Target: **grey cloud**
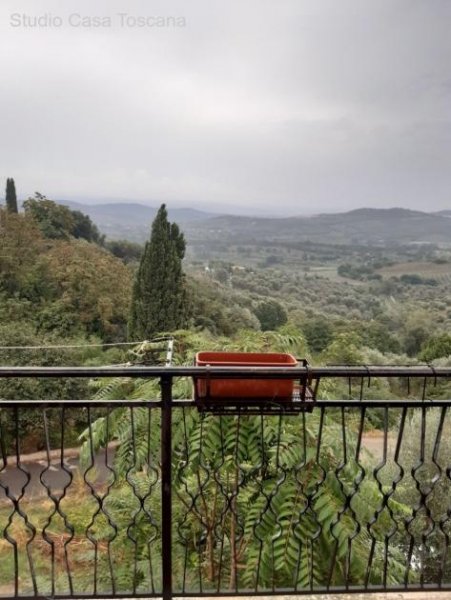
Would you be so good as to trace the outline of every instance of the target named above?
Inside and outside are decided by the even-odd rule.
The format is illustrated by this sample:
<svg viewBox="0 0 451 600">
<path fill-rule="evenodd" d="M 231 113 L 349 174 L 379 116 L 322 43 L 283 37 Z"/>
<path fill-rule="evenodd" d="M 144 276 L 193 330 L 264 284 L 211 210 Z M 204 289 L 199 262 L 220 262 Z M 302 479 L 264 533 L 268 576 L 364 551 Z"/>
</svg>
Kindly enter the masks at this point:
<svg viewBox="0 0 451 600">
<path fill-rule="evenodd" d="M 53 198 L 126 198 L 154 202 L 162 200 L 179 205 L 229 205 L 293 213 L 393 205 L 432 209 L 449 208 L 451 181 L 449 158 L 451 154 L 451 4 L 445 0 L 339 0 L 238 1 L 146 2 L 14 1 L 4 0 L 0 9 L 0 45 L 2 138 L 0 161 L 5 176 L 15 177 L 19 193 L 24 197 L 38 190 Z M 186 28 L 119 28 L 118 12 L 136 15 L 170 15 L 186 17 Z M 66 22 L 62 28 L 14 28 L 10 26 L 11 13 L 61 16 Z M 83 28 L 67 26 L 68 15 L 75 13 L 112 17 L 112 28 Z"/>
</svg>

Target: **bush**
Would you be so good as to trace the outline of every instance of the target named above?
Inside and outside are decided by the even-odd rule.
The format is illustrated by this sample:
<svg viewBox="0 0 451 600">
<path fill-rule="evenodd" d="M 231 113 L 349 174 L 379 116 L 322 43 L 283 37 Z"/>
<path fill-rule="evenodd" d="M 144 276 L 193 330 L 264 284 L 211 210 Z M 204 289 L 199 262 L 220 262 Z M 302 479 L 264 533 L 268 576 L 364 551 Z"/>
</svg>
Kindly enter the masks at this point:
<svg viewBox="0 0 451 600">
<path fill-rule="evenodd" d="M 254 312 L 259 321 L 263 331 L 274 330 L 286 323 L 288 319 L 285 308 L 278 302 L 274 300 L 269 300 L 263 302 L 258 305 Z"/>
</svg>

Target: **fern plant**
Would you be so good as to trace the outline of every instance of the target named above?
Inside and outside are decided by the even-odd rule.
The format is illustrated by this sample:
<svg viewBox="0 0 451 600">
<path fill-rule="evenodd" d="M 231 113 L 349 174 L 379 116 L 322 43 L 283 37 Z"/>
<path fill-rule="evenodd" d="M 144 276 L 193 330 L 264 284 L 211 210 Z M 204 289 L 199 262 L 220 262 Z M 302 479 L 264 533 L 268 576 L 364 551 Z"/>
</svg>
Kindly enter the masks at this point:
<svg viewBox="0 0 451 600">
<path fill-rule="evenodd" d="M 174 579 L 179 589 L 222 589 L 290 587 L 296 589 L 333 585 L 392 582 L 401 583 L 406 568 L 403 541 L 398 525 L 410 516 L 408 507 L 396 501 L 392 493 L 383 488 L 378 479 L 367 475 L 355 454 L 360 423 L 355 415 L 338 410 L 319 409 L 296 417 L 255 415 L 243 416 L 221 416 L 199 413 L 193 408 L 175 407 L 173 411 L 173 453 Z M 161 476 L 159 463 L 160 437 L 159 411 L 153 408 L 125 406 L 108 412 L 93 421 L 83 434 L 83 453 L 88 463 L 96 451 L 112 442 L 117 444 L 114 462 L 115 479 L 102 508 L 112 515 L 120 501 L 122 509 L 116 514 L 126 549 L 120 564 L 130 567 L 135 585 L 155 585 L 150 564 L 157 564 L 161 525 L 159 497 Z M 249 350 L 302 351 L 303 339 L 288 332 L 246 332 L 237 340 L 216 340 L 187 332 L 177 332 L 175 342 L 177 362 L 192 364 L 196 349 Z M 150 399 L 160 397 L 156 380 L 116 378 L 95 386 L 95 399 Z M 180 379 L 173 384 L 173 396 L 178 399 L 192 396 L 192 381 Z M 325 394 L 334 393 L 325 386 Z"/>
</svg>

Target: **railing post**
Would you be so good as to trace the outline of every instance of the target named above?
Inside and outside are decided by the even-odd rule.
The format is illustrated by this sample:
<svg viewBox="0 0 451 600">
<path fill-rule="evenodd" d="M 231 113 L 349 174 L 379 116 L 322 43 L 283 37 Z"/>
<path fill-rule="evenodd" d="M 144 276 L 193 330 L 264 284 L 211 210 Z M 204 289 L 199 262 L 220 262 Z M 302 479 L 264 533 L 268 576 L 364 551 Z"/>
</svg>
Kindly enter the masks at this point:
<svg viewBox="0 0 451 600">
<path fill-rule="evenodd" d="M 172 377 L 163 375 L 160 380 L 160 384 L 162 392 L 162 420 L 161 437 L 162 501 L 162 594 L 163 600 L 171 600 L 173 595 L 172 582 L 172 467 Z"/>
</svg>

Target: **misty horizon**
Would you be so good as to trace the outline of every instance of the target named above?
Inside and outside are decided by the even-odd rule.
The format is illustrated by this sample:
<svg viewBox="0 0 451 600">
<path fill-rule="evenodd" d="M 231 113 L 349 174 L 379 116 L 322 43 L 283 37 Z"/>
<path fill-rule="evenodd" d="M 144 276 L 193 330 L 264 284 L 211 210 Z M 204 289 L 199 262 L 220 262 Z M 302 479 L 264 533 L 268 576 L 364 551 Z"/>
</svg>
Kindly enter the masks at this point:
<svg viewBox="0 0 451 600">
<path fill-rule="evenodd" d="M 205 204 L 193 202 L 189 205 L 175 202 L 161 202 L 157 200 L 145 200 L 121 198 L 81 198 L 68 196 L 56 198 L 47 198 L 55 202 L 89 212 L 88 208 L 115 206 L 125 206 L 147 208 L 157 211 L 161 204 L 165 204 L 168 210 L 199 212 L 207 216 L 239 216 L 274 219 L 299 218 L 309 218 L 324 215 L 338 215 L 360 211 L 376 212 L 380 211 L 384 212 L 395 211 L 415 212 L 427 214 L 451 213 L 451 209 L 434 210 L 418 209 L 400 206 L 358 206 L 350 208 L 323 210 L 315 212 L 292 212 L 281 209 L 277 211 L 266 208 L 252 209 L 245 206 L 221 205 L 209 206 Z M 24 201 L 34 196 L 23 197 L 17 196 L 20 210 Z M 4 205 L 5 199 L 0 197 L 0 208 Z"/>
</svg>

